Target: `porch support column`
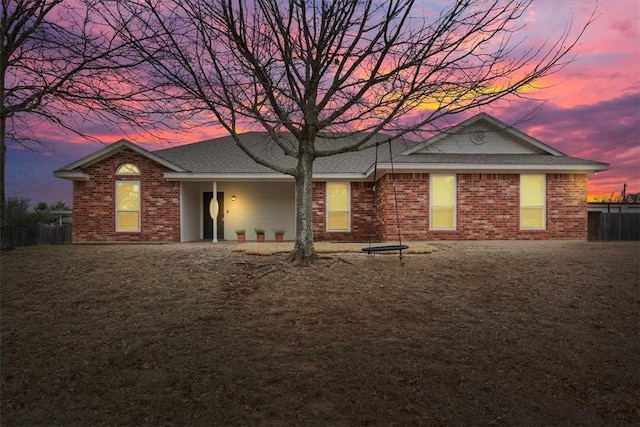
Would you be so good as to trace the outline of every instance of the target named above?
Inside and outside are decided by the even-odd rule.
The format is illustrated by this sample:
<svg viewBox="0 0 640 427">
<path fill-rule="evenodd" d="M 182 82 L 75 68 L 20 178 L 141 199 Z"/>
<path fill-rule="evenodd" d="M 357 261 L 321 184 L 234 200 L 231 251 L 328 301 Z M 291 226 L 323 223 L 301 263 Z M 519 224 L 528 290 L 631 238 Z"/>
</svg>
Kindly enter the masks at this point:
<svg viewBox="0 0 640 427">
<path fill-rule="evenodd" d="M 219 209 L 213 209 L 216 214 L 212 219 L 213 223 L 213 237 L 212 241 L 213 243 L 217 243 L 218 242 L 217 235 L 217 217 L 219 214 Z M 217 183 L 215 180 L 213 183 L 213 207 L 218 206 L 217 197 Z"/>
</svg>

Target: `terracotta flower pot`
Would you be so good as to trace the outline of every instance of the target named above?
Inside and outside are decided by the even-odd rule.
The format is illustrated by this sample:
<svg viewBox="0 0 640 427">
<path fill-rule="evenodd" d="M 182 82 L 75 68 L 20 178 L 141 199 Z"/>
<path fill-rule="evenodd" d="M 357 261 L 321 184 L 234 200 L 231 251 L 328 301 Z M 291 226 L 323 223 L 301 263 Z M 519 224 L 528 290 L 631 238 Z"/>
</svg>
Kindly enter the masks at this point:
<svg viewBox="0 0 640 427">
<path fill-rule="evenodd" d="M 246 238 L 246 235 L 244 234 L 238 234 L 237 237 L 238 242 L 245 242 Z"/>
<path fill-rule="evenodd" d="M 284 236 L 283 234 L 275 234 L 275 241 L 278 242 L 283 242 Z"/>
<path fill-rule="evenodd" d="M 263 234 L 258 234 L 257 237 L 257 241 L 260 242 L 264 242 L 265 240 L 265 235 Z"/>
</svg>

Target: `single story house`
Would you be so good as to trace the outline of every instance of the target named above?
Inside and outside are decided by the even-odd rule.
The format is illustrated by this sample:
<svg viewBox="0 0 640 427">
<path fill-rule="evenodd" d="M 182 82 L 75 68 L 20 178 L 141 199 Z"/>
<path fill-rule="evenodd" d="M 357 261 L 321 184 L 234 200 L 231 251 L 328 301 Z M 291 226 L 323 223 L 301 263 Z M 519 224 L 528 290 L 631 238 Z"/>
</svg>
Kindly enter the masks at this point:
<svg viewBox="0 0 640 427">
<path fill-rule="evenodd" d="M 481 113 L 421 143 L 400 139 L 387 143 L 388 137 L 379 134 L 373 138 L 382 145 L 357 152 L 317 159 L 314 165 L 313 221 L 315 239 L 337 241 L 395 241 L 398 235 L 398 218 L 403 240 L 564 239 L 587 239 L 587 175 L 608 169 L 608 164 L 569 156 L 486 114 Z M 238 148 L 230 136 L 215 139 L 153 151 L 122 140 L 55 171 L 54 176 L 73 181 L 73 242 L 86 242 L 235 240 L 235 229 L 246 228 L 248 240 L 255 239 L 254 227 L 262 227 L 270 236 L 272 229 L 287 229 L 286 239 L 295 237 L 295 185 L 292 177 L 278 173 L 254 162 Z M 240 137 L 278 162 L 290 162 L 263 132 L 249 132 Z M 319 144 L 341 144 L 340 139 L 330 139 Z"/>
</svg>

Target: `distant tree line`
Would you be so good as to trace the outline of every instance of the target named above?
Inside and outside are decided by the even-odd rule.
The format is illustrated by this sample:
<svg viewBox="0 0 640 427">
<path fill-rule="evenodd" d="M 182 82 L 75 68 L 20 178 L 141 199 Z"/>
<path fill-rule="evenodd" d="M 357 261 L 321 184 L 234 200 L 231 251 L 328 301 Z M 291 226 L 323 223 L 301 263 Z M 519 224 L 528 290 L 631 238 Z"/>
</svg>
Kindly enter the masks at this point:
<svg viewBox="0 0 640 427">
<path fill-rule="evenodd" d="M 50 205 L 45 202 L 38 202 L 30 212 L 30 200 L 26 198 L 16 197 L 10 197 L 6 199 L 5 207 L 6 217 L 6 226 L 24 226 L 40 224 L 48 224 L 56 222 L 60 217 L 52 212 L 57 211 L 70 211 L 71 209 L 64 202 L 60 201 Z"/>
<path fill-rule="evenodd" d="M 627 183 L 625 182 L 622 189 L 620 193 L 613 192 L 608 195 L 599 195 L 592 197 L 588 200 L 591 202 L 621 203 L 640 203 L 640 192 L 632 193 L 628 192 L 627 187 Z"/>
</svg>

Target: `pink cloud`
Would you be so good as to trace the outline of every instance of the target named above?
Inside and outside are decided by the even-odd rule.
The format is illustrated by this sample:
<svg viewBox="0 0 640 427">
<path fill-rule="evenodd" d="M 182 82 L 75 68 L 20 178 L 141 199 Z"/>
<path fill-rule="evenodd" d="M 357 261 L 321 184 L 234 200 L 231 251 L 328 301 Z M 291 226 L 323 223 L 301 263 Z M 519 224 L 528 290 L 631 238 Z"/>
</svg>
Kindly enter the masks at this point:
<svg viewBox="0 0 640 427">
<path fill-rule="evenodd" d="M 573 19 L 575 29 L 585 22 L 595 8 L 598 18 L 586 32 L 576 51 L 576 59 L 555 75 L 537 83 L 545 88 L 531 96 L 548 102 L 540 108 L 540 102 L 516 99 L 486 111 L 570 155 L 611 163 L 610 170 L 589 178 L 589 191 L 593 193 L 619 192 L 624 182 L 628 182 L 629 192 L 640 192 L 640 65 L 639 3 L 635 0 L 583 1 L 535 0 L 526 16 L 527 25 L 522 34 L 527 43 L 539 42 L 562 30 L 569 20 Z M 34 202 L 46 199 L 52 192 L 45 187 L 55 188 L 64 187 L 51 201 L 64 200 L 70 201 L 71 193 L 69 183 L 52 178 L 52 171 L 91 152 L 101 148 L 100 144 L 86 142 L 75 135 L 60 131 L 46 124 L 34 124 L 33 132 L 45 147 L 42 151 L 16 154 L 19 148 L 14 145 L 9 149 L 8 162 L 7 193 L 12 194 L 39 194 L 32 197 Z M 158 149 L 178 144 L 195 142 L 225 135 L 225 131 L 219 127 L 205 126 L 180 134 L 168 131 L 160 132 L 163 142 L 148 143 L 151 139 L 141 135 L 135 139 L 147 148 Z M 126 136 L 123 131 L 113 126 L 85 125 L 83 131 L 108 144 Z M 20 189 L 35 182 L 43 189 L 41 193 L 24 192 Z M 423 7 L 432 14 L 433 2 L 425 2 Z M 532 120 L 523 122 L 534 110 L 535 114 Z M 459 120 L 451 118 L 448 124 L 456 124 Z M 47 177 L 35 179 L 36 172 Z M 436 4 L 451 4 L 445 0 Z"/>
<path fill-rule="evenodd" d="M 597 16 L 595 21 L 586 31 L 577 47 L 575 60 L 559 73 L 547 79 L 542 83 L 551 84 L 550 88 L 542 91 L 541 95 L 551 99 L 555 103 L 566 108 L 609 100 L 631 91 L 640 92 L 639 77 L 640 46 L 637 22 L 640 20 L 640 8 L 635 0 L 622 0 L 603 2 L 580 2 L 576 1 L 558 2 L 540 1 L 534 2 L 532 6 L 540 12 L 534 23 L 540 32 L 548 31 L 562 19 L 568 19 L 573 15 L 574 25 L 580 25 L 595 8 Z"/>
</svg>

